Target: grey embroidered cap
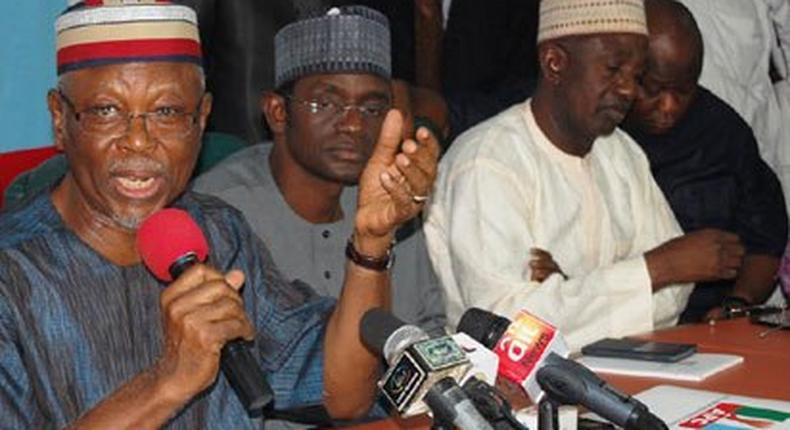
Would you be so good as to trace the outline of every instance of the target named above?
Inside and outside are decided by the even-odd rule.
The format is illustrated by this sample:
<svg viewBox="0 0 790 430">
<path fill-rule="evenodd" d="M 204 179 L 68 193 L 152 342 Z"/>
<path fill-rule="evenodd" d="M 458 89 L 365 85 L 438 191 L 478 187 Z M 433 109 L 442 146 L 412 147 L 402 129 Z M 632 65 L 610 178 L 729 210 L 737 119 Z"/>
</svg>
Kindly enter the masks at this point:
<svg viewBox="0 0 790 430">
<path fill-rule="evenodd" d="M 387 18 L 379 12 L 363 6 L 333 7 L 324 15 L 295 22 L 281 29 L 275 37 L 275 86 L 279 87 L 288 82 L 310 74 L 325 73 L 359 72 L 375 74 L 389 79 L 391 75 L 390 31 Z"/>
</svg>

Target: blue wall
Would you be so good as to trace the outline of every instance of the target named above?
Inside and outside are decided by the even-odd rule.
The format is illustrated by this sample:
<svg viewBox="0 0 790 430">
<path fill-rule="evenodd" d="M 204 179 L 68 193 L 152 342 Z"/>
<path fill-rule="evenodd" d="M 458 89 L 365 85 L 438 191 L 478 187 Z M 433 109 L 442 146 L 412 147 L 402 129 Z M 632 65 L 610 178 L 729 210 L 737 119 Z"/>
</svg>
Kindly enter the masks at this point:
<svg viewBox="0 0 790 430">
<path fill-rule="evenodd" d="M 0 73 L 0 152 L 51 145 L 51 130 L 46 103 L 46 94 L 56 81 L 55 60 L 54 22 L 58 14 L 63 11 L 66 5 L 66 0 L 0 0 Z"/>
</svg>

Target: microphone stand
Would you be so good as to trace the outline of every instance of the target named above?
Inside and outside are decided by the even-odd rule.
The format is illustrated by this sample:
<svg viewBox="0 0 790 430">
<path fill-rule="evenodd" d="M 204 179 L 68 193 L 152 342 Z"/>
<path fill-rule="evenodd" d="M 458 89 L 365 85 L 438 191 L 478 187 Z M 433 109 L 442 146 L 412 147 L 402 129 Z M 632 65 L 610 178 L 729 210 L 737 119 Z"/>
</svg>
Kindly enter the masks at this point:
<svg viewBox="0 0 790 430">
<path fill-rule="evenodd" d="M 538 430 L 559 430 L 559 421 L 558 404 L 554 401 L 550 399 L 547 394 L 538 404 Z"/>
<path fill-rule="evenodd" d="M 430 430 L 455 430 L 455 427 L 452 422 L 442 418 L 434 415 Z"/>
</svg>

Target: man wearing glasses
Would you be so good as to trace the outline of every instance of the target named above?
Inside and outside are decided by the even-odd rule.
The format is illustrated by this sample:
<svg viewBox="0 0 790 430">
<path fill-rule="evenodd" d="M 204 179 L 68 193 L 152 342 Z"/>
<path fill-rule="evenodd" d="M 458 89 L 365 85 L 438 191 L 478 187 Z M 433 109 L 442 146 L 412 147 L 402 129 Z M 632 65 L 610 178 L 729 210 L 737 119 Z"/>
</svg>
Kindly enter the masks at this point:
<svg viewBox="0 0 790 430">
<path fill-rule="evenodd" d="M 241 210 L 257 235 L 274 251 L 273 258 L 288 279 L 305 281 L 323 295 L 336 297 L 341 293 L 338 278 L 343 276 L 347 240 L 353 228 L 358 197 L 357 183 L 371 154 L 385 115 L 392 103 L 390 79 L 390 42 L 388 22 L 382 14 L 360 5 L 331 9 L 326 15 L 298 21 L 282 29 L 275 37 L 275 91 L 265 93 L 261 100 L 261 109 L 273 134 L 273 141 L 253 146 L 236 153 L 196 180 L 194 186 L 197 191 L 215 195 Z M 428 258 L 420 222 L 417 218 L 396 232 L 395 261 L 391 270 L 393 279 L 393 312 L 401 318 L 429 330 L 441 330 L 445 322 L 443 295 Z M 413 192 L 412 198 L 420 203 L 426 197 Z M 393 178 L 398 182 L 406 179 L 393 170 Z M 427 136 L 428 130 L 420 128 L 417 136 Z"/>
<path fill-rule="evenodd" d="M 391 277 L 385 269 L 397 228 L 420 211 L 423 200 L 413 197 L 430 192 L 439 146 L 430 136 L 402 143 L 402 116 L 390 111 L 362 174 L 346 269 L 334 281 L 344 289 L 339 301 L 320 296 L 302 283 L 284 280 L 263 243 L 255 237 L 239 212 L 215 198 L 185 190 L 196 162 L 212 99 L 205 91 L 196 15 L 190 8 L 160 0 L 74 0 L 57 21 L 58 88 L 47 94 L 56 146 L 64 151 L 70 167 L 58 183 L 0 217 L 0 424 L 3 428 L 263 429 L 261 417 L 249 416 L 220 370 L 220 351 L 227 342 L 242 338 L 253 342 L 251 353 L 265 372 L 274 395 L 274 410 L 322 406 L 333 419 L 350 419 L 365 413 L 373 401 L 379 358 L 362 345 L 358 335 L 361 316 L 372 308 L 389 306 Z M 140 222 L 166 206 L 186 210 L 204 232 L 210 249 L 208 264 L 195 264 L 170 284 L 161 282 L 143 265 L 136 239 Z M 169 229 L 162 239 L 173 240 Z"/>
</svg>

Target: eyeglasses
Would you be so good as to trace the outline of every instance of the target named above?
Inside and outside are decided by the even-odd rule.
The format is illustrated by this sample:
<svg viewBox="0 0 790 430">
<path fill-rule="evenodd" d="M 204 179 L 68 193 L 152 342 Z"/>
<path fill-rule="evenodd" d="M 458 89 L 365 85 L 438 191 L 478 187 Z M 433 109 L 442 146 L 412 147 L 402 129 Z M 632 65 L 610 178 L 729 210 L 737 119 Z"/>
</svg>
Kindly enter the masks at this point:
<svg viewBox="0 0 790 430">
<path fill-rule="evenodd" d="M 199 115 L 199 110 L 205 94 L 201 96 L 194 110 L 188 112 L 176 106 L 164 106 L 150 112 L 136 113 L 129 112 L 115 105 L 110 104 L 94 106 L 78 111 L 75 105 L 62 91 L 58 90 L 59 95 L 73 113 L 75 119 L 84 133 L 111 138 L 117 138 L 125 135 L 130 131 L 132 121 L 138 117 L 143 119 L 145 130 L 151 135 L 165 140 L 182 138 L 188 135 L 193 131 Z"/>
<path fill-rule="evenodd" d="M 387 113 L 391 106 L 390 102 L 374 101 L 367 102 L 360 105 L 354 104 L 343 104 L 330 100 L 306 100 L 291 96 L 285 96 L 285 98 L 306 107 L 309 112 L 314 115 L 336 118 L 340 117 L 352 109 L 357 111 L 364 119 L 377 119 L 381 118 Z"/>
</svg>

